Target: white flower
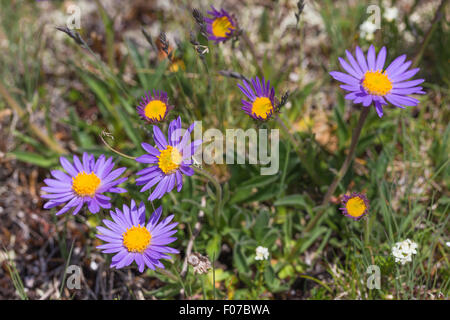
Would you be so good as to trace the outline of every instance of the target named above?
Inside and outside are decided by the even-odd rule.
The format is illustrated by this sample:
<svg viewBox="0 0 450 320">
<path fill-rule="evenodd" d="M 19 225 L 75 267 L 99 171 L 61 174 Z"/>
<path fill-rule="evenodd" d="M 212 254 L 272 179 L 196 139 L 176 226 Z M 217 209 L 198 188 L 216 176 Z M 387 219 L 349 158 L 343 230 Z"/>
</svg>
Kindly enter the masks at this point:
<svg viewBox="0 0 450 320">
<path fill-rule="evenodd" d="M 383 17 L 388 21 L 391 22 L 397 19 L 398 15 L 398 9 L 396 7 L 392 7 L 390 8 L 386 8 L 384 11 Z"/>
<path fill-rule="evenodd" d="M 267 260 L 269 255 L 269 253 L 268 248 L 260 246 L 259 245 L 256 249 L 256 255 L 255 260 Z"/>
<path fill-rule="evenodd" d="M 407 239 L 401 242 L 398 242 L 394 245 L 392 249 L 392 253 L 395 258 L 395 262 L 399 262 L 403 265 L 407 262 L 411 262 L 412 260 L 412 256 L 413 254 L 417 254 L 417 250 L 416 250 L 418 247 L 417 243 L 413 242 L 409 239 Z"/>
<path fill-rule="evenodd" d="M 299 74 L 295 73 L 296 72 L 291 72 L 289 75 L 289 80 L 293 82 L 298 82 L 300 78 Z"/>
<path fill-rule="evenodd" d="M 360 34 L 361 38 L 364 38 L 369 41 L 373 40 L 374 36 L 374 33 L 378 28 L 376 24 L 368 20 L 366 21 L 360 25 Z"/>
<path fill-rule="evenodd" d="M 90 267 L 93 271 L 96 271 L 98 268 L 98 264 L 93 260 L 91 260 Z"/>
<path fill-rule="evenodd" d="M 450 247 L 450 242 L 446 242 L 446 246 Z"/>
</svg>

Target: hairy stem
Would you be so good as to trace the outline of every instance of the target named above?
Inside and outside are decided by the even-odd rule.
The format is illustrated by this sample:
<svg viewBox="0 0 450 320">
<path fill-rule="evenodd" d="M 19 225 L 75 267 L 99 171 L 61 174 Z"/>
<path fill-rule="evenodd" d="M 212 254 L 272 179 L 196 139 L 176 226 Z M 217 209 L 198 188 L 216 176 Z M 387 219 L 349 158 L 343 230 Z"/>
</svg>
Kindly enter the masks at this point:
<svg viewBox="0 0 450 320">
<path fill-rule="evenodd" d="M 129 159 L 134 160 L 137 158 L 135 157 L 130 156 L 118 151 L 112 147 L 104 140 L 103 135 L 105 133 L 101 132 L 103 133 L 99 135 L 100 137 L 100 138 L 107 148 L 113 152 L 121 156 Z"/>
</svg>

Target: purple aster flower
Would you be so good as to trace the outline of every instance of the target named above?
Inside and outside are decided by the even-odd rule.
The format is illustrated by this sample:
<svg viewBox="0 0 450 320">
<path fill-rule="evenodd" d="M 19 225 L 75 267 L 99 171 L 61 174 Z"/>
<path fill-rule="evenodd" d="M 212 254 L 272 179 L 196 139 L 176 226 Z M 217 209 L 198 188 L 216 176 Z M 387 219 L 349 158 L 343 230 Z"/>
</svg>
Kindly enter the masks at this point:
<svg viewBox="0 0 450 320">
<path fill-rule="evenodd" d="M 386 49 L 384 46 L 376 56 L 375 47 L 371 44 L 366 59 L 360 47 L 356 47 L 356 60 L 350 52 L 346 49 L 346 55 L 350 64 L 343 59 L 339 58 L 340 63 L 342 67 L 348 74 L 336 71 L 329 72 L 334 79 L 344 83 L 341 88 L 351 92 L 344 97 L 356 103 L 362 103 L 366 108 L 373 103 L 380 118 L 383 116 L 383 105 L 387 105 L 388 102 L 397 107 L 402 108 L 406 106 L 417 106 L 418 100 L 407 95 L 413 94 L 426 94 L 419 85 L 425 80 L 422 79 L 406 81 L 415 75 L 419 70 L 419 68 L 412 69 L 407 71 L 412 62 L 410 61 L 405 62 L 406 55 L 402 55 L 398 57 L 383 71 L 386 58 Z"/>
<path fill-rule="evenodd" d="M 163 91 L 157 91 L 153 90 L 153 96 L 149 91 L 142 98 L 141 102 L 137 108 L 138 113 L 142 119 L 150 123 L 156 123 L 164 120 L 169 112 L 173 107 L 168 104 L 168 100 L 167 93 Z"/>
<path fill-rule="evenodd" d="M 276 110 L 275 99 L 275 92 L 274 88 L 270 86 L 270 81 L 265 82 L 264 76 L 262 79 L 262 84 L 258 77 L 251 79 L 252 85 L 250 85 L 247 81 L 243 80 L 244 87 L 238 83 L 238 86 L 243 93 L 248 97 L 249 101 L 242 99 L 243 104 L 242 109 L 249 115 L 255 119 L 260 120 L 268 120 Z"/>
<path fill-rule="evenodd" d="M 340 209 L 344 215 L 353 219 L 358 220 L 367 214 L 368 214 L 369 204 L 368 200 L 364 194 L 357 193 L 353 193 L 350 195 L 343 195 L 342 201 L 343 207 Z"/>
<path fill-rule="evenodd" d="M 142 143 L 142 148 L 149 153 L 136 158 L 136 161 L 143 163 L 151 164 L 153 165 L 136 173 L 141 176 L 135 180 L 138 185 L 144 185 L 140 192 L 143 192 L 157 185 L 147 200 L 151 201 L 162 198 L 164 194 L 172 191 L 176 185 L 178 193 L 182 188 L 182 174 L 189 176 L 194 175 L 194 170 L 190 167 L 193 163 L 192 157 L 202 142 L 200 139 L 190 143 L 190 135 L 195 125 L 194 122 L 182 136 L 181 131 L 181 118 L 179 117 L 169 123 L 168 134 L 168 141 L 157 126 L 153 126 L 154 137 L 156 148 L 146 143 Z"/>
<path fill-rule="evenodd" d="M 211 5 L 212 11 L 207 11 L 207 13 L 213 17 L 204 19 L 207 25 L 207 31 L 209 34 L 208 40 L 214 40 L 216 44 L 220 42 L 224 42 L 230 38 L 233 34 L 236 28 L 236 24 L 230 14 L 226 10 L 222 9 L 219 11 L 212 6 Z"/>
<path fill-rule="evenodd" d="M 134 260 L 138 266 L 140 272 L 144 272 L 145 266 L 155 271 L 155 267 L 164 268 L 164 265 L 158 260 L 163 259 L 172 259 L 167 254 L 178 254 L 179 251 L 168 246 L 178 238 L 170 237 L 178 231 L 173 229 L 178 223 L 170 223 L 174 216 L 173 214 L 158 223 L 162 212 L 162 206 L 155 210 L 146 225 L 146 208 L 142 201 L 138 208 L 132 199 L 130 207 L 123 205 L 123 212 L 118 209 L 110 212 L 113 221 L 105 219 L 103 222 L 106 227 L 98 226 L 97 229 L 99 233 L 96 237 L 108 243 L 96 247 L 104 253 L 116 253 L 112 258 L 112 263 L 110 267 L 118 269 L 129 266 Z"/>
<path fill-rule="evenodd" d="M 123 188 L 115 187 L 128 179 L 126 177 L 117 179 L 126 169 L 125 167 L 119 168 L 113 171 L 114 165 L 113 158 L 106 159 L 104 155 L 101 155 L 96 162 L 94 156 L 84 153 L 81 161 L 75 154 L 73 157 L 73 165 L 65 157 L 60 157 L 60 162 L 62 166 L 68 174 L 58 170 L 51 171 L 51 175 L 56 179 L 45 179 L 46 186 L 40 189 L 48 194 L 42 194 L 42 198 L 50 200 L 44 206 L 45 210 L 65 203 L 64 207 L 55 214 L 58 215 L 62 214 L 73 208 L 73 215 L 77 214 L 86 202 L 91 213 L 97 213 L 102 208 L 108 209 L 111 207 L 110 200 L 111 198 L 104 195 L 105 192 L 118 193 L 123 193 L 127 190 Z"/>
</svg>

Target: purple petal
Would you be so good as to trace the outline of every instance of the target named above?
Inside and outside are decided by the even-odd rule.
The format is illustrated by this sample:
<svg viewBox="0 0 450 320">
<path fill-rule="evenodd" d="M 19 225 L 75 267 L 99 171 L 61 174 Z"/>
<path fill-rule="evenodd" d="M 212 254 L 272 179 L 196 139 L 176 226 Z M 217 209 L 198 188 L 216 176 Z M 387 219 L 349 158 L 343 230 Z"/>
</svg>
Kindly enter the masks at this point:
<svg viewBox="0 0 450 320">
<path fill-rule="evenodd" d="M 142 143 L 141 145 L 145 151 L 149 153 L 150 155 L 157 156 L 160 154 L 160 151 L 154 147 L 149 144 L 145 143 Z"/>
<path fill-rule="evenodd" d="M 416 69 L 412 69 L 404 73 L 400 74 L 396 76 L 392 79 L 394 83 L 396 83 L 407 80 L 411 78 L 421 69 L 418 68 L 414 68 Z"/>
<path fill-rule="evenodd" d="M 366 61 L 366 60 L 362 51 L 360 47 L 358 45 L 356 48 L 356 58 L 360 67 L 363 72 L 364 73 L 368 71 L 368 67 Z"/>
<path fill-rule="evenodd" d="M 141 156 L 136 158 L 137 163 L 138 162 L 152 164 L 158 163 L 158 158 L 157 158 L 154 156 L 147 154 Z"/>
<path fill-rule="evenodd" d="M 351 75 L 356 78 L 362 78 L 363 75 L 359 72 L 357 72 L 343 59 L 339 57 L 338 59 L 341 65 L 345 71 L 346 71 Z"/>
<path fill-rule="evenodd" d="M 405 61 L 406 57 L 406 55 L 405 54 L 398 57 L 390 64 L 386 70 L 387 74 L 390 75 L 391 73 L 394 74 L 395 70 Z"/>
<path fill-rule="evenodd" d="M 154 139 L 156 144 L 160 150 L 162 150 L 166 149 L 168 144 L 166 139 L 162 132 L 161 131 L 157 126 L 153 126 Z"/>
<path fill-rule="evenodd" d="M 416 79 L 418 80 L 413 80 L 404 82 L 396 83 L 393 84 L 393 88 L 407 88 L 416 86 L 424 82 L 426 80 L 422 79 Z"/>
<path fill-rule="evenodd" d="M 60 162 L 62 166 L 66 171 L 67 172 L 72 176 L 76 176 L 78 173 L 76 169 L 74 167 L 66 158 L 62 157 L 60 157 Z"/>
<path fill-rule="evenodd" d="M 341 82 L 351 85 L 355 86 L 359 85 L 359 80 L 347 74 L 345 74 L 341 72 L 335 71 L 333 71 L 329 73 L 333 78 Z"/>
<path fill-rule="evenodd" d="M 376 56 L 375 52 L 375 48 L 372 44 L 369 48 L 368 52 L 367 57 L 368 66 L 369 70 L 376 71 L 375 66 L 376 68 L 376 62 L 375 60 Z"/>
<path fill-rule="evenodd" d="M 381 71 L 384 67 L 385 62 L 386 58 L 386 47 L 383 46 L 379 53 L 378 54 L 376 61 L 376 63 L 375 70 L 379 70 Z"/>
<path fill-rule="evenodd" d="M 347 50 L 346 49 L 346 54 L 347 58 L 349 61 L 351 65 L 355 71 L 359 75 L 358 78 L 362 78 L 363 77 L 365 72 L 362 71 L 361 68 L 351 53 Z"/>
</svg>

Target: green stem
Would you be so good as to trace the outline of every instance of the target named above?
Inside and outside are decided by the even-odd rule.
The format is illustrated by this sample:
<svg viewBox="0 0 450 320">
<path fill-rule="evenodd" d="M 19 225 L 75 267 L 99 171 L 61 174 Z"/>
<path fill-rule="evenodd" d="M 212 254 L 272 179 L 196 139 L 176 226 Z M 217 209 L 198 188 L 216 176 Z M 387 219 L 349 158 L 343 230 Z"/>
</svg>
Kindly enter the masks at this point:
<svg viewBox="0 0 450 320">
<path fill-rule="evenodd" d="M 345 159 L 343 164 L 338 173 L 335 177 L 333 181 L 323 199 L 320 210 L 308 224 L 304 231 L 306 233 L 312 230 L 319 220 L 322 217 L 326 210 L 323 208 L 328 204 L 338 185 L 347 172 L 348 169 L 354 157 L 355 152 L 356 148 L 361 132 L 362 128 L 369 113 L 370 109 L 369 107 L 363 107 L 360 116 L 358 123 L 353 133 L 350 148 L 346 158 Z"/>
<path fill-rule="evenodd" d="M 217 228 L 220 224 L 220 217 L 222 202 L 222 189 L 220 184 L 217 180 L 216 178 L 206 171 L 196 167 L 193 167 L 194 171 L 198 174 L 202 175 L 212 182 L 216 190 L 216 204 L 214 210 L 214 224 L 215 224 Z"/>
</svg>

